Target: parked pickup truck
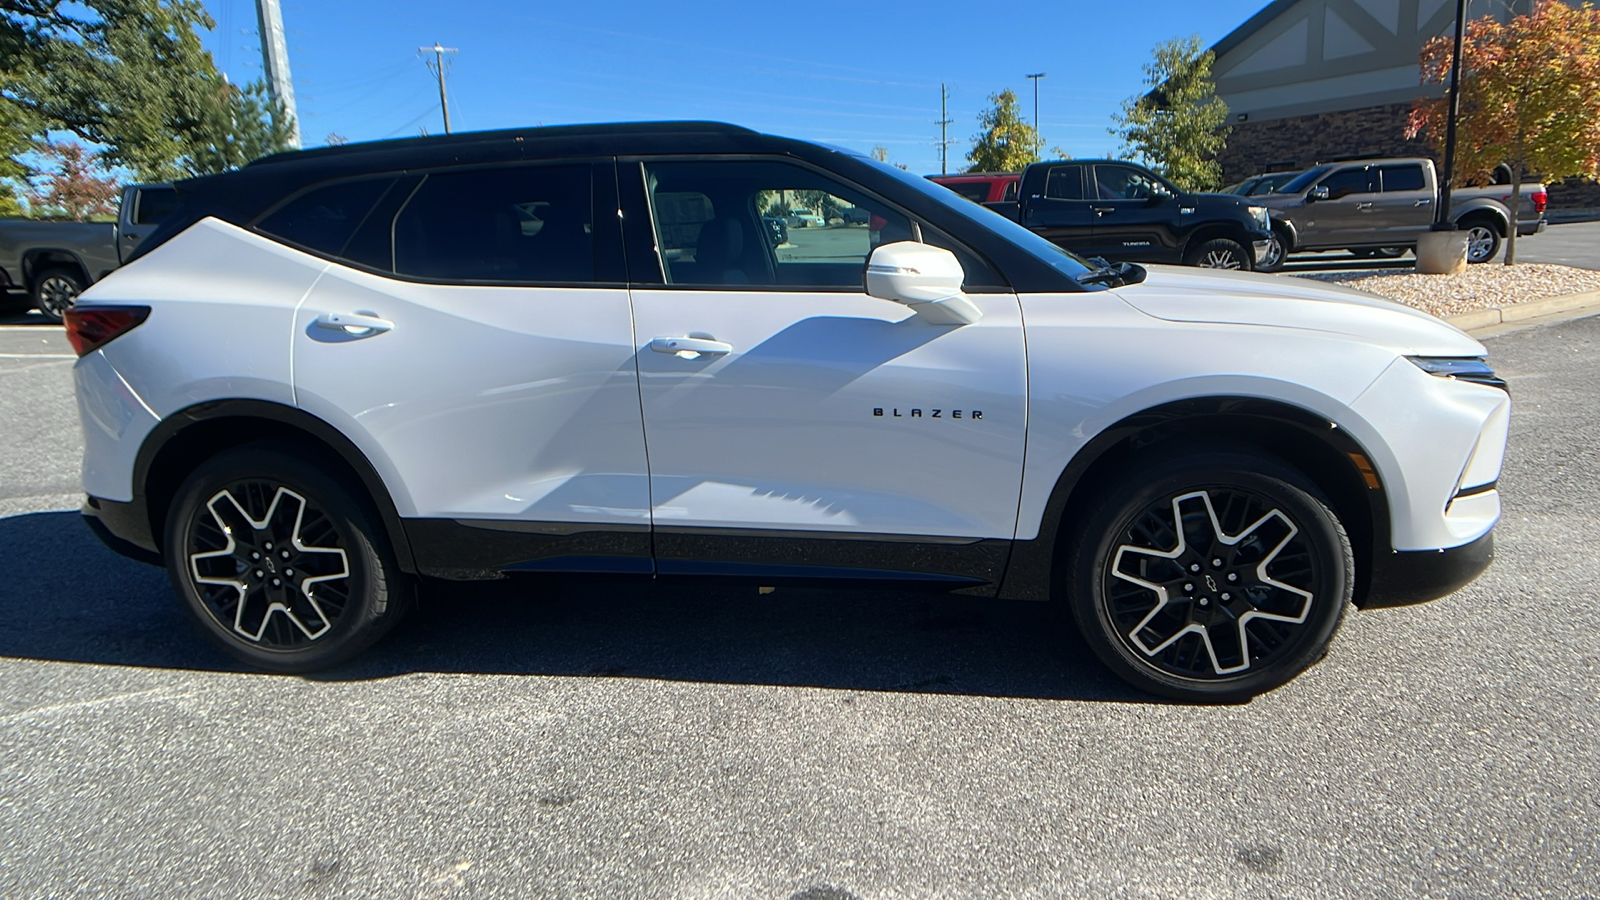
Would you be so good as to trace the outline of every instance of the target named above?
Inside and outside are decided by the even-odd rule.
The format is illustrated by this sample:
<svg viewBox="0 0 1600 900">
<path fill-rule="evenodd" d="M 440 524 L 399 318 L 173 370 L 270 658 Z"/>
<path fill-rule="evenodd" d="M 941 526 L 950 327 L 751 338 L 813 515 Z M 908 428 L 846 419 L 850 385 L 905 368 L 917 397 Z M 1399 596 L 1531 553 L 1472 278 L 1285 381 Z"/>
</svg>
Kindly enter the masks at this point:
<svg viewBox="0 0 1600 900">
<path fill-rule="evenodd" d="M 1257 266 L 1267 272 L 1280 268 L 1288 252 L 1346 249 L 1361 256 L 1396 256 L 1415 246 L 1418 236 L 1430 229 L 1439 200 L 1434 165 L 1427 158 L 1382 158 L 1316 165 L 1272 193 L 1251 198 L 1269 208 L 1273 234 L 1271 244 Z M 1510 185 L 1452 188 L 1449 220 L 1468 232 L 1468 262 L 1480 263 L 1494 258 L 1510 228 Z M 1543 184 L 1523 184 L 1517 225 L 1519 237 L 1535 234 L 1548 227 L 1545 217 L 1548 195 Z"/>
<path fill-rule="evenodd" d="M 1023 171 L 1015 214 L 1018 222 L 1062 247 L 1086 257 L 1101 257 L 1110 261 L 1173 263 L 1228 269 L 1252 269 L 1258 256 L 1266 250 L 1271 236 L 1267 209 L 1254 198 L 1182 191 L 1151 171 L 1133 163 L 1108 160 L 1058 160 L 1031 164 Z"/>
<path fill-rule="evenodd" d="M 119 266 L 176 206 L 176 193 L 170 185 L 130 185 L 123 190 L 118 223 L 89 223 L 14 219 L 0 220 L 0 304 L 14 291 L 25 292 L 27 304 L 37 308 L 47 319 L 58 322 L 80 292 Z"/>
</svg>

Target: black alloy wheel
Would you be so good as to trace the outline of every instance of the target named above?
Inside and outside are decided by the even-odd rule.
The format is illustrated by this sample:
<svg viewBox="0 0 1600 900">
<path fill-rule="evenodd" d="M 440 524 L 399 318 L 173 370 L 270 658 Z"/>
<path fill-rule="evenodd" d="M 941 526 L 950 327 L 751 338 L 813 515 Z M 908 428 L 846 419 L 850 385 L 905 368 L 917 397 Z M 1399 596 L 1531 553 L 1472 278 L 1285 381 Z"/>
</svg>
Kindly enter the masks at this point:
<svg viewBox="0 0 1600 900">
<path fill-rule="evenodd" d="M 170 579 L 204 632 L 232 654 L 255 667 L 297 674 L 330 667 L 353 657 L 389 630 L 408 606 L 410 588 L 399 571 L 375 513 L 289 445 L 255 444 L 227 451 L 203 463 L 177 492 L 168 519 L 165 553 Z"/>
<path fill-rule="evenodd" d="M 1071 565 L 1072 608 L 1079 627 L 1099 657 L 1122 678 L 1145 690 L 1179 699 L 1222 702 L 1243 700 L 1287 682 L 1323 656 L 1351 596 L 1354 579 L 1352 548 L 1341 524 L 1304 476 L 1275 459 L 1241 451 L 1220 451 L 1173 458 L 1137 469 L 1106 493 L 1086 521 Z"/>
</svg>

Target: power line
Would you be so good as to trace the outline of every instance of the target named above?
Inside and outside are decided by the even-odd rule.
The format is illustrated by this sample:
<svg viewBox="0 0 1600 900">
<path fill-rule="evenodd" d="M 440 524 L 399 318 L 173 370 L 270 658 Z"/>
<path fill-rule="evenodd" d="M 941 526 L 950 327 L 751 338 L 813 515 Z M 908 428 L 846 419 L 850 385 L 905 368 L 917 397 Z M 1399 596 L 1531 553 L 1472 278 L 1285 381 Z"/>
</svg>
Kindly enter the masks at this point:
<svg viewBox="0 0 1600 900">
<path fill-rule="evenodd" d="M 436 58 L 434 63 L 430 64 L 425 60 L 425 64 L 437 77 L 445 134 L 451 133 L 450 116 L 445 84 L 445 71 L 446 67 L 443 58 L 444 53 L 453 54 L 459 52 L 457 48 L 445 48 L 437 42 L 431 47 L 419 47 L 417 52 L 422 53 L 430 51 L 434 53 Z"/>
</svg>

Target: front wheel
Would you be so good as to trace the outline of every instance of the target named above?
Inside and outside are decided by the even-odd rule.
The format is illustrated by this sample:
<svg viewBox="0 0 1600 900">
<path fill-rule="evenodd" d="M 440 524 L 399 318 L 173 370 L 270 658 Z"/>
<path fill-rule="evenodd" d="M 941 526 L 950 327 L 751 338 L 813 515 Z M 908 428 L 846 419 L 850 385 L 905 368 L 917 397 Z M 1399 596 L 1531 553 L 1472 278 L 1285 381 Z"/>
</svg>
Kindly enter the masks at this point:
<svg viewBox="0 0 1600 900">
<path fill-rule="evenodd" d="M 1352 596 L 1353 552 L 1342 525 L 1303 475 L 1274 459 L 1234 450 L 1171 458 L 1135 469 L 1104 493 L 1078 533 L 1069 564 L 1072 611 L 1084 636 L 1102 662 L 1131 684 L 1154 693 L 1186 700 L 1225 702 L 1243 700 L 1287 682 L 1322 657 Z"/>
<path fill-rule="evenodd" d="M 375 513 L 292 447 L 268 443 L 248 445 L 223 452 L 200 465 L 177 492 L 168 517 L 164 549 L 170 581 L 204 632 L 230 653 L 257 668 L 286 673 L 303 673 L 331 667 L 356 655 L 388 631 L 408 606 L 410 586 L 401 574 Z"/>
<path fill-rule="evenodd" d="M 1249 258 L 1243 246 L 1237 242 L 1229 239 L 1211 239 L 1189 251 L 1185 259 L 1186 264 L 1201 267 L 1236 270 L 1250 270 Z"/>
<path fill-rule="evenodd" d="M 1256 262 L 1255 270 L 1262 272 L 1276 272 L 1282 268 L 1286 260 L 1288 243 L 1278 228 L 1273 228 L 1266 250 Z"/>
</svg>

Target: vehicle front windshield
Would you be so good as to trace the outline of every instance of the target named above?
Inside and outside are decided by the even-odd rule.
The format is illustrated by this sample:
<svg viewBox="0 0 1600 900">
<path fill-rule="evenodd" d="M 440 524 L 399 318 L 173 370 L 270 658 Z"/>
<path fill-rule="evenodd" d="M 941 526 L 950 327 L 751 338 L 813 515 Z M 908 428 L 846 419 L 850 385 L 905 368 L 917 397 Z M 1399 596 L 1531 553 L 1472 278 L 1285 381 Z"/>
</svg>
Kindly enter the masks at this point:
<svg viewBox="0 0 1600 900">
<path fill-rule="evenodd" d="M 1000 214 L 981 205 L 973 203 L 946 187 L 883 162 L 851 153 L 856 158 L 873 165 L 879 170 L 941 204 L 952 212 L 1000 235 L 1075 281 L 1080 276 L 1097 269 L 1086 261 Z"/>
<path fill-rule="evenodd" d="M 1302 173 L 1277 190 L 1281 193 L 1289 194 L 1297 193 L 1306 189 L 1334 168 L 1331 164 L 1314 167 Z"/>
</svg>

